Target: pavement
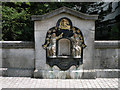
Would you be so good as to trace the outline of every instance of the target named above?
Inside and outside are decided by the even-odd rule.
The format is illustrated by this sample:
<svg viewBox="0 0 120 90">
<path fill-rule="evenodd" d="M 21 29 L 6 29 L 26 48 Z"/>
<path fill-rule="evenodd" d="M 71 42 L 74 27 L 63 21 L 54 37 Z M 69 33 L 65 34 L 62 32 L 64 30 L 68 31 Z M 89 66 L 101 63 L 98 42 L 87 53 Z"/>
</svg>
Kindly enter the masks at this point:
<svg viewBox="0 0 120 90">
<path fill-rule="evenodd" d="M 1 77 L 0 76 L 1 88 L 53 88 L 51 89 L 54 90 L 54 88 L 61 88 L 61 89 L 62 90 L 62 88 L 65 88 L 63 89 L 68 88 L 68 90 L 74 90 L 76 87 L 76 90 L 80 90 L 84 88 L 89 88 L 89 90 L 93 90 L 94 88 L 94 90 L 102 88 L 100 89 L 104 90 L 102 89 L 109 90 L 118 90 L 118 85 L 119 87 L 118 83 L 119 79 L 117 78 L 105 78 L 89 79 L 38 79 L 34 78 L 22 77 Z M 50 89 L 46 89 L 44 90 L 48 90 Z M 3 90 L 5 89 L 1 89 Z"/>
</svg>

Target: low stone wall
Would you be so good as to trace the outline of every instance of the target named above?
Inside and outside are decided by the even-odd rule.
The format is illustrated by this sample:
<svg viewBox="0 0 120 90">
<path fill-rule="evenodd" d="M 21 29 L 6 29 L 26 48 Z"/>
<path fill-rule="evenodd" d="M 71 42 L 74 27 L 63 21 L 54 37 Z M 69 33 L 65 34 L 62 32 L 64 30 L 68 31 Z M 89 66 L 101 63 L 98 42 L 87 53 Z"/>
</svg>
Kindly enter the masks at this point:
<svg viewBox="0 0 120 90">
<path fill-rule="evenodd" d="M 120 41 L 95 41 L 95 68 L 98 69 L 117 69 L 118 67 L 118 59 L 120 55 L 119 51 L 120 53 Z"/>
<path fill-rule="evenodd" d="M 104 77 L 118 77 L 118 72 L 120 71 L 118 66 L 120 65 L 118 65 L 120 61 L 119 57 L 120 59 L 120 41 L 95 41 L 95 61 L 94 59 L 95 63 L 95 67 L 96 73 L 98 75 L 95 75 L 99 78 Z"/>
<path fill-rule="evenodd" d="M 34 58 L 35 60 L 34 55 L 34 43 L 32 42 L 15 41 L 4 41 L 4 42 L 0 42 L 1 43 L 2 43 L 2 66 L 3 76 L 27 76 L 32 77 L 34 69 Z"/>
<path fill-rule="evenodd" d="M 1 45 L 0 52 L 1 50 L 0 57 L 0 72 L 4 71 L 3 72 L 1 75 L 3 74 L 3 76 L 19 76 L 32 77 L 34 73 L 35 66 L 34 43 L 34 42 L 15 41 L 1 41 L 0 44 Z M 95 41 L 95 59 L 94 66 L 96 73 L 96 77 L 118 77 L 118 70 L 119 72 L 118 65 L 120 53 L 120 41 Z"/>
</svg>

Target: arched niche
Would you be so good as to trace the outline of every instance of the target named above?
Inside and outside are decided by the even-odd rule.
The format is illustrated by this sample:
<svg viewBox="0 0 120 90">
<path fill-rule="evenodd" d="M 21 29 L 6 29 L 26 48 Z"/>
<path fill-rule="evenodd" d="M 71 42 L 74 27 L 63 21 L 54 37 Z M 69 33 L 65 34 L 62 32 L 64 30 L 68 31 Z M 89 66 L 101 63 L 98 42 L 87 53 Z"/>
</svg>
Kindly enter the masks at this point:
<svg viewBox="0 0 120 90">
<path fill-rule="evenodd" d="M 70 56 L 71 54 L 71 43 L 69 39 L 62 38 L 64 39 L 60 39 L 58 42 L 58 56 Z"/>
</svg>

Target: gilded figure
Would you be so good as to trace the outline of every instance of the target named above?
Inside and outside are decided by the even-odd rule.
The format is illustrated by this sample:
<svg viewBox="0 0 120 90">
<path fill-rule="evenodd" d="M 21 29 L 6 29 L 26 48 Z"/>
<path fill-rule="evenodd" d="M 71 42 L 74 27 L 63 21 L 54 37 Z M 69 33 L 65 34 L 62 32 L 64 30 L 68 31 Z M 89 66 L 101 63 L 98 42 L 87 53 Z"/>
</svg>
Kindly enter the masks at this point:
<svg viewBox="0 0 120 90">
<path fill-rule="evenodd" d="M 49 47 L 48 45 L 47 50 L 48 56 L 56 56 L 56 40 L 62 37 L 63 33 L 61 33 L 57 38 L 56 33 L 53 33 L 51 37 Z"/>
</svg>

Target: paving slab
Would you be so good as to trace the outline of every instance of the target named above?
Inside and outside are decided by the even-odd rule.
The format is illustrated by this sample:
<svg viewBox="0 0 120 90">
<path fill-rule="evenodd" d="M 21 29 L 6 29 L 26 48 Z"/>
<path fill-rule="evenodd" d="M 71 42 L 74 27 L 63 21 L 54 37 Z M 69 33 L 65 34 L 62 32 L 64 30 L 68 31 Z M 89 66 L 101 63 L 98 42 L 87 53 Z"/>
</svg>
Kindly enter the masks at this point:
<svg viewBox="0 0 120 90">
<path fill-rule="evenodd" d="M 103 89 L 108 90 L 118 90 L 118 78 L 105 78 L 89 79 L 38 79 L 34 78 L 22 77 L 0 77 L 0 83 L 1 81 L 0 87 L 1 85 L 2 90 L 11 90 L 9 89 L 14 90 L 14 89 L 18 90 L 15 88 L 29 88 L 26 90 L 29 90 L 31 88 L 39 88 L 39 90 L 50 90 L 48 89 L 55 90 L 53 89 L 58 90 L 58 89 L 65 90 L 63 89 L 68 90 L 66 89 L 73 90 L 83 90 L 81 89 L 86 90 L 89 88 L 89 90 L 105 90 Z"/>
</svg>

